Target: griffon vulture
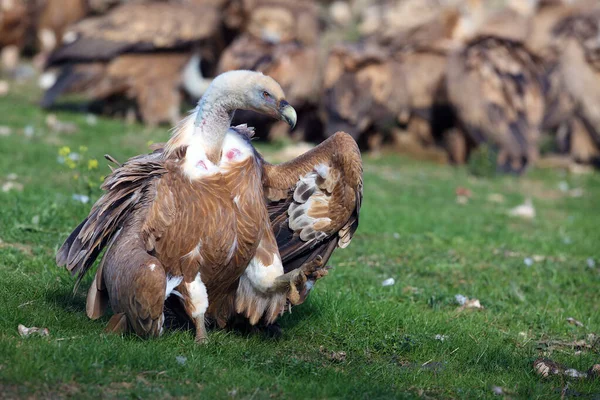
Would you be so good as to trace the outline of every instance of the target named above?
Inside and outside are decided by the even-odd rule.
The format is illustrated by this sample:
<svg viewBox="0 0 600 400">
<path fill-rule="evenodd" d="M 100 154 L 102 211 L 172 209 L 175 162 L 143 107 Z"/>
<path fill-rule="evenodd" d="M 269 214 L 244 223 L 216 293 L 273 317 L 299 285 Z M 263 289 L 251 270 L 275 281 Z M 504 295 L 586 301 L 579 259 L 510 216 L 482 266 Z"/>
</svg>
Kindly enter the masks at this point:
<svg viewBox="0 0 600 400">
<path fill-rule="evenodd" d="M 417 157 L 447 161 L 449 156 L 436 147 L 442 144 L 455 162 L 464 162 L 465 144 L 460 145 L 461 134 L 456 141 L 452 129 L 453 117 L 445 93 L 444 82 L 449 44 L 458 26 L 458 15 L 455 9 L 442 9 L 437 20 L 406 28 L 393 39 L 382 34 L 358 43 L 335 46 L 330 52 L 325 71 L 324 94 L 324 118 L 326 122 L 326 132 L 333 132 L 338 129 L 348 131 L 360 142 L 371 145 L 372 139 L 384 133 L 391 133 L 398 143 L 399 148 Z M 405 127 L 404 133 L 399 127 Z"/>
<path fill-rule="evenodd" d="M 57 254 L 57 264 L 66 266 L 80 281 L 101 251 L 107 248 L 88 294 L 87 313 L 92 318 L 100 317 L 109 301 L 115 315 L 109 323 L 109 329 L 117 331 L 131 328 L 140 336 L 158 336 L 162 331 L 164 301 L 171 293 L 178 296 L 187 315 L 195 322 L 197 341 L 206 339 L 204 317 L 212 318 L 224 327 L 233 316 L 241 314 L 253 325 L 260 321 L 271 324 L 283 310 L 287 301 L 295 305 L 303 301 L 315 280 L 326 273 L 324 265 L 336 247 L 347 247 L 357 227 L 362 195 L 362 165 L 358 147 L 349 135 L 338 133 L 309 152 L 287 163 L 272 165 L 263 160 L 250 143 L 248 127 L 231 128 L 230 123 L 235 109 L 250 109 L 295 124 L 296 112 L 284 99 L 282 88 L 271 78 L 251 71 L 230 71 L 215 78 L 194 112 L 177 126 L 167 144 L 152 154 L 135 157 L 115 169 L 102 186 L 106 192 L 93 207 L 88 217 L 73 231 Z"/>
<path fill-rule="evenodd" d="M 47 68 L 59 68 L 60 72 L 54 83 L 46 92 L 41 103 L 43 107 L 50 107 L 61 94 L 82 91 L 93 100 L 105 100 L 112 96 L 125 98 L 136 102 L 142 120 L 147 123 L 172 122 L 178 115 L 182 87 L 195 97 L 199 97 L 210 82 L 201 76 L 200 61 L 212 60 L 216 63 L 216 47 L 220 46 L 218 38 L 220 23 L 217 11 L 214 7 L 172 2 L 174 3 L 125 4 L 112 9 L 107 15 L 86 19 L 72 26 L 66 34 L 63 44 L 48 57 Z M 149 79 L 160 93 L 169 93 L 165 96 L 156 96 L 152 99 L 147 98 Z"/>
<path fill-rule="evenodd" d="M 448 95 L 456 111 L 463 128 L 477 144 L 486 143 L 498 150 L 498 169 L 503 172 L 520 173 L 537 158 L 540 133 L 546 106 L 543 63 L 525 48 L 521 43 L 496 37 L 478 37 L 450 57 L 447 76 Z"/>
<path fill-rule="evenodd" d="M 572 133 L 570 143 L 570 152 L 574 159 L 581 162 L 591 162 L 598 163 L 600 159 L 600 112 L 597 107 L 600 102 L 600 96 L 598 92 L 600 88 L 600 5 L 593 8 L 567 17 L 558 22 L 553 31 L 559 46 L 561 76 L 568 93 L 572 96 L 575 103 L 576 114 L 580 122 L 580 128 L 586 128 L 582 131 Z"/>
<path fill-rule="evenodd" d="M 27 32 L 30 26 L 31 21 L 28 8 L 24 2 L 17 0 L 0 0 L 0 57 L 2 70 L 5 72 L 12 72 L 17 66 L 21 52 L 26 42 Z"/>
</svg>

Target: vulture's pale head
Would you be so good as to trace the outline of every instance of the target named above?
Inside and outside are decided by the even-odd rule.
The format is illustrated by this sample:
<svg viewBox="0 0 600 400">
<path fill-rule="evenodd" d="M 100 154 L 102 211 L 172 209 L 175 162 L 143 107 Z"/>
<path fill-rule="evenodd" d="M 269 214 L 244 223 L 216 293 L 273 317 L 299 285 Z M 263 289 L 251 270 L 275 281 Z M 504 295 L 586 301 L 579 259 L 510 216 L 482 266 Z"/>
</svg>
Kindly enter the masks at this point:
<svg viewBox="0 0 600 400">
<path fill-rule="evenodd" d="M 250 110 L 276 118 L 285 121 L 293 128 L 297 120 L 297 114 L 293 107 L 285 100 L 285 96 L 281 87 L 274 79 L 259 72 L 244 70 L 236 70 L 223 73 L 216 77 L 211 84 L 207 92 L 215 103 L 219 103 L 223 102 L 230 110 L 239 109 Z M 223 98 L 215 98 L 218 96 Z"/>
<path fill-rule="evenodd" d="M 192 140 L 199 138 L 203 144 L 203 148 L 210 161 L 217 163 L 220 157 L 224 139 L 229 129 L 234 111 L 239 109 L 255 111 L 284 121 L 289 124 L 292 128 L 296 125 L 297 115 L 293 107 L 285 100 L 284 93 L 281 87 L 274 79 L 259 72 L 244 70 L 236 70 L 223 73 L 217 76 L 208 87 L 195 110 L 190 116 L 182 121 L 173 131 L 172 135 L 165 148 L 167 155 L 182 146 L 191 144 Z"/>
</svg>

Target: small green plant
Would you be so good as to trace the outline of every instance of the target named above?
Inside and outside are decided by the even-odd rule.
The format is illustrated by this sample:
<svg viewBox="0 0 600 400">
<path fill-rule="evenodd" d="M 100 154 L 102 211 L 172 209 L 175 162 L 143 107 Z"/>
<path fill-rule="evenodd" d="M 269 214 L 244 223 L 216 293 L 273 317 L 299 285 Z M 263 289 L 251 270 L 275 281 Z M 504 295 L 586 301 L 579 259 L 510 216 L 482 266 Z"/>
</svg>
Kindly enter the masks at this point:
<svg viewBox="0 0 600 400">
<path fill-rule="evenodd" d="M 100 191 L 100 185 L 104 180 L 104 176 L 97 173 L 99 164 L 98 160 L 87 155 L 88 149 L 86 146 L 79 146 L 79 152 L 73 152 L 69 146 L 64 146 L 58 149 L 58 163 L 64 165 L 71 175 L 74 183 L 74 196 L 81 200 L 84 198 L 90 199 Z"/>
</svg>

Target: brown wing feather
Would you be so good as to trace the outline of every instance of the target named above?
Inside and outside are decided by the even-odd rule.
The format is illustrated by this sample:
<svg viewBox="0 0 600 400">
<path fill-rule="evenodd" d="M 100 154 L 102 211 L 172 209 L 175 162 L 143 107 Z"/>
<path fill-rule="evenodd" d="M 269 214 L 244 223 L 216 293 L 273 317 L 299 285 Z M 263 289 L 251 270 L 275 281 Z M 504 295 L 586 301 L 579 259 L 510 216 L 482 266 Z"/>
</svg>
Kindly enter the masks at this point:
<svg viewBox="0 0 600 400">
<path fill-rule="evenodd" d="M 127 219 L 136 211 L 148 206 L 153 200 L 153 195 L 155 180 L 167 172 L 163 164 L 163 157 L 159 152 L 148 155 L 139 156 L 131 159 L 107 177 L 102 186 L 105 193 L 94 205 L 88 216 L 71 234 L 59 250 L 56 256 L 56 261 L 59 266 L 65 266 L 73 275 L 77 274 L 76 290 L 82 278 L 105 246 Z"/>
<path fill-rule="evenodd" d="M 347 134 L 338 132 L 317 147 L 292 161 L 278 165 L 271 165 L 265 162 L 263 180 L 270 218 L 284 266 L 287 273 L 320 254 L 326 263 L 335 247 L 345 247 L 350 241 L 358 225 L 358 220 L 362 197 L 362 163 L 357 143 Z"/>
</svg>

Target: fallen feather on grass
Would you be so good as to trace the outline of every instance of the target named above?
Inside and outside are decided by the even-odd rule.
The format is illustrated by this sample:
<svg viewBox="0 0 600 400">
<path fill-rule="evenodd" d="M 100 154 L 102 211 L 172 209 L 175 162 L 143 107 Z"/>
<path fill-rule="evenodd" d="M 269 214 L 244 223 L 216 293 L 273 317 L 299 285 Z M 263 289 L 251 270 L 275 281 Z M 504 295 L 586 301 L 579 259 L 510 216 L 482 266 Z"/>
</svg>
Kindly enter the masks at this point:
<svg viewBox="0 0 600 400">
<path fill-rule="evenodd" d="M 534 371 L 539 375 L 544 378 L 552 376 L 562 375 L 564 372 L 564 367 L 557 363 L 549 359 L 543 358 L 539 358 L 534 361 L 533 366 Z"/>
<path fill-rule="evenodd" d="M 588 258 L 586 261 L 588 267 L 590 268 L 594 268 L 596 264 L 594 259 L 592 258 Z"/>
<path fill-rule="evenodd" d="M 496 395 L 503 395 L 504 393 L 504 391 L 502 387 L 496 386 L 492 386 L 492 393 L 494 393 Z"/>
<path fill-rule="evenodd" d="M 529 267 L 531 267 L 532 266 L 534 262 L 532 258 L 528 257 L 527 256 L 524 260 L 524 264 Z"/>
<path fill-rule="evenodd" d="M 12 134 L 12 130 L 10 127 L 6 126 L 0 126 L 0 136 L 9 136 Z"/>
<path fill-rule="evenodd" d="M 463 305 L 465 304 L 468 299 L 467 297 L 461 294 L 457 294 L 456 296 L 455 294 L 455 299 L 458 304 L 462 306 Z"/>
<path fill-rule="evenodd" d="M 185 365 L 187 361 L 187 358 L 183 356 L 176 356 L 176 360 L 178 364 L 183 365 Z"/>
<path fill-rule="evenodd" d="M 462 311 L 466 309 L 482 309 L 484 308 L 481 304 L 479 299 L 469 299 L 468 297 L 458 294 L 459 295 L 455 295 L 455 299 L 460 306 L 457 310 Z"/>
<path fill-rule="evenodd" d="M 391 286 L 395 284 L 395 279 L 393 278 L 389 278 L 385 280 L 384 280 L 381 285 L 385 287 L 387 286 Z"/>
<path fill-rule="evenodd" d="M 525 219 L 532 219 L 536 217 L 536 212 L 531 199 L 527 198 L 524 203 L 508 211 L 509 216 L 518 217 Z"/>
<path fill-rule="evenodd" d="M 12 190 L 19 191 L 19 192 L 23 190 L 24 186 L 24 185 L 18 182 L 10 181 L 3 183 L 2 187 L 2 191 L 6 193 Z"/>
<path fill-rule="evenodd" d="M 21 337 L 28 337 L 34 334 L 37 334 L 41 336 L 49 336 L 49 332 L 48 328 L 42 328 L 34 327 L 28 328 L 21 324 L 19 324 L 18 327 L 18 331 Z"/>
<path fill-rule="evenodd" d="M 566 319 L 568 323 L 574 325 L 578 327 L 583 327 L 584 325 L 583 323 L 571 317 L 569 317 Z"/>
</svg>

